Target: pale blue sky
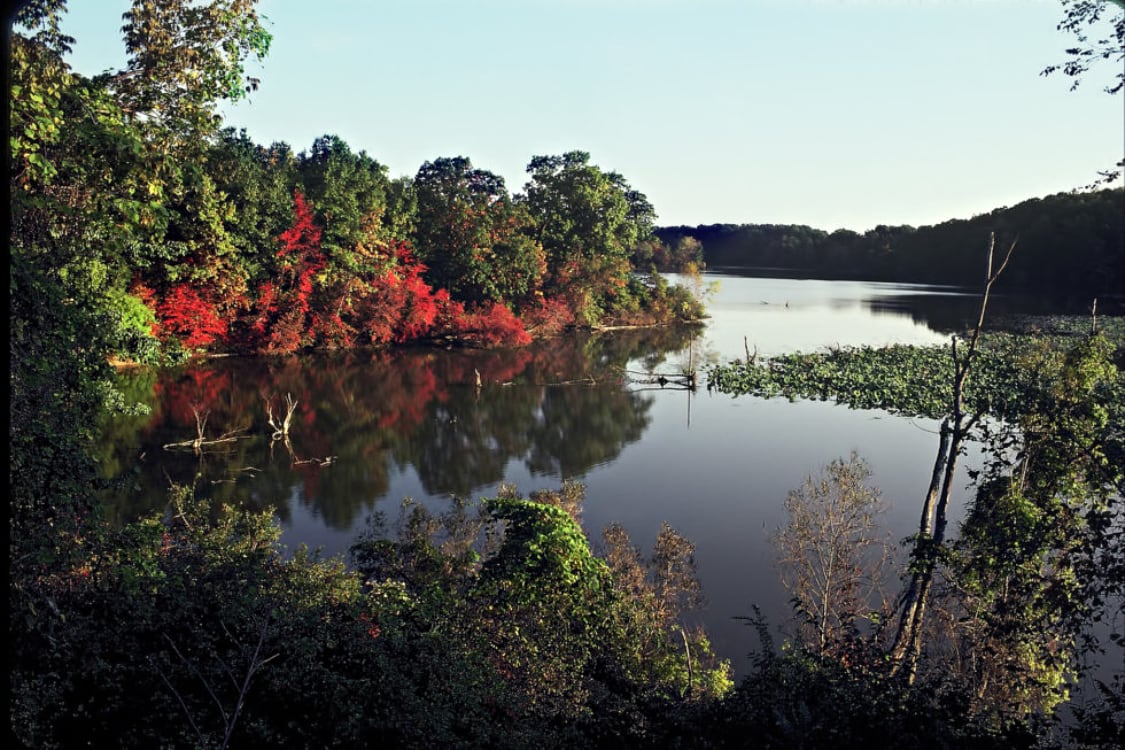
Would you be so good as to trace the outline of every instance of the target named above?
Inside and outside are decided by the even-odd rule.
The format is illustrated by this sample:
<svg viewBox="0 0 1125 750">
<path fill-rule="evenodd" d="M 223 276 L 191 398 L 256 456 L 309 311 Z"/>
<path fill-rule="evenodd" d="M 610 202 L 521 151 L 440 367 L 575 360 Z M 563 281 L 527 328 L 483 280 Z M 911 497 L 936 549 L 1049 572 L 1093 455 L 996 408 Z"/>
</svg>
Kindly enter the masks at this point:
<svg viewBox="0 0 1125 750">
<path fill-rule="evenodd" d="M 259 7 L 274 38 L 271 54 L 256 71 L 263 84 L 250 100 L 226 109 L 228 124 L 245 128 L 257 143 L 284 141 L 300 152 L 319 135 L 334 133 L 389 167 L 391 176 L 413 175 L 426 159 L 462 155 L 505 178 L 511 192 L 521 190 L 531 156 L 585 149 L 599 166 L 620 172 L 656 206 L 659 224 L 740 223 L 802 223 L 829 230 L 844 227 L 862 231 L 878 224 L 928 224 L 1083 186 L 1121 158 L 1125 144 L 1125 96 L 1103 93 L 1117 63 L 1105 62 L 1074 93 L 1066 76 L 1040 77 L 1043 67 L 1064 61 L 1073 38 L 1055 29 L 1063 10 L 1057 0 L 262 0 Z M 77 39 L 72 65 L 90 75 L 125 62 L 119 31 L 127 0 L 71 0 L 66 30 Z"/>
</svg>

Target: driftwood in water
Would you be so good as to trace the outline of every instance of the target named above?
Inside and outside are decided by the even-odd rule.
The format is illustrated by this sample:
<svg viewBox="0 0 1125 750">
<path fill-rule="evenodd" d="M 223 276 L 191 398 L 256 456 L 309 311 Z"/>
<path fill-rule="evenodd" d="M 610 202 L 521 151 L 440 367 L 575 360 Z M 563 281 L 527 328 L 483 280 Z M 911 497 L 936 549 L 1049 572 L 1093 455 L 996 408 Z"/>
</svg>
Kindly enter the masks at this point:
<svg viewBox="0 0 1125 750">
<path fill-rule="evenodd" d="M 670 387 L 695 391 L 697 383 L 695 371 L 675 373 L 643 372 L 625 370 L 625 374 L 629 376 L 633 383 L 652 385 L 657 385 L 661 388 Z M 638 375 L 642 378 L 632 377 Z"/>
<path fill-rule="evenodd" d="M 205 412 L 201 415 L 197 408 L 191 407 L 195 418 L 197 434 L 195 439 L 166 444 L 162 447 L 166 450 L 190 449 L 197 454 L 202 453 L 204 448 L 216 445 L 230 443 L 247 436 L 240 434 L 244 431 L 240 429 L 224 433 L 217 438 L 209 439 L 205 437 L 206 423 L 210 412 Z"/>
</svg>

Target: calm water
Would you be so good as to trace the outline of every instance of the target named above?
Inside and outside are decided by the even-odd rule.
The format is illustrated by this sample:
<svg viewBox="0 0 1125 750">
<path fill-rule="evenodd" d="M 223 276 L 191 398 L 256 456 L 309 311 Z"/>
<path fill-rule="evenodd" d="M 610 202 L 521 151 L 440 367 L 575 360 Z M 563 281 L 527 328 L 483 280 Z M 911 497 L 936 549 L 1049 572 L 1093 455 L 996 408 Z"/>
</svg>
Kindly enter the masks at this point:
<svg viewBox="0 0 1125 750">
<path fill-rule="evenodd" d="M 572 337 L 517 351 L 416 350 L 285 359 L 230 358 L 176 371 L 127 377 L 134 396 L 153 405 L 153 414 L 110 424 L 102 464 L 107 475 L 128 476 L 131 489 L 110 503 L 121 518 L 162 507 L 168 482 L 195 483 L 198 494 L 274 511 L 282 523 L 286 545 L 320 547 L 327 554 L 343 554 L 374 510 L 394 519 L 405 496 L 439 507 L 451 495 L 490 496 L 505 481 L 525 493 L 575 478 L 588 486 L 583 522 L 592 537 L 613 520 L 624 524 L 636 545 L 649 550 L 663 521 L 697 543 L 697 561 L 708 601 L 704 616 L 717 651 L 744 672 L 747 652 L 757 645 L 751 630 L 733 617 L 749 615 L 757 604 L 775 625 L 788 617 L 787 597 L 777 581 L 768 535 L 782 523 L 785 494 L 830 461 L 856 451 L 867 459 L 890 507 L 886 519 L 889 534 L 900 539 L 914 530 L 937 444 L 935 423 L 816 402 L 768 401 L 656 386 L 647 375 L 742 358 L 747 349 L 762 356 L 839 345 L 941 342 L 974 311 L 975 300 L 954 290 L 906 285 L 708 275 L 703 283 L 719 282 L 707 299 L 712 318 L 702 329 L 635 331 Z M 289 446 L 270 442 L 265 403 L 272 398 L 276 415 L 287 392 L 297 399 Z M 195 412 L 207 414 L 206 437 L 235 432 L 236 439 L 197 456 L 189 450 L 166 450 L 161 446 L 195 437 Z"/>
</svg>

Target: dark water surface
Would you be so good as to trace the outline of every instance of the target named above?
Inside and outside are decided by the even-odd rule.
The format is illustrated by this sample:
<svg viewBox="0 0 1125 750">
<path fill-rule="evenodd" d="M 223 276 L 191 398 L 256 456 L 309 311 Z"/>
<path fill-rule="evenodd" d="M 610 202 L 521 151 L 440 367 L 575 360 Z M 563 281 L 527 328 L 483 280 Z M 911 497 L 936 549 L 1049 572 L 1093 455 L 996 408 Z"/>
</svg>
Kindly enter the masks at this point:
<svg viewBox="0 0 1125 750">
<path fill-rule="evenodd" d="M 162 373 L 125 375 L 133 396 L 152 405 L 151 415 L 117 420 L 109 428 L 102 461 L 106 475 L 127 476 L 132 489 L 108 501 L 111 512 L 123 518 L 163 508 L 169 481 L 195 485 L 197 494 L 275 512 L 283 527 L 283 542 L 343 555 L 374 510 L 394 519 L 404 496 L 440 507 L 449 496 L 492 496 L 503 481 L 525 493 L 573 478 L 588 486 L 583 521 L 592 539 L 610 522 L 620 521 L 640 548 L 649 550 L 663 521 L 696 542 L 698 565 L 708 602 L 704 617 L 717 650 L 742 673 L 755 642 L 752 631 L 733 617 L 749 615 L 756 604 L 774 625 L 789 617 L 786 596 L 777 579 L 768 535 L 782 523 L 785 494 L 827 463 L 856 451 L 868 461 L 889 506 L 886 530 L 897 540 L 914 531 L 937 445 L 936 423 L 815 402 L 734 398 L 707 392 L 701 379 L 697 392 L 656 385 L 648 373 L 667 373 L 743 357 L 748 349 L 760 356 L 839 345 L 941 342 L 975 312 L 975 299 L 951 289 L 894 284 L 744 277 L 711 274 L 703 283 L 719 282 L 707 300 L 712 319 L 701 329 L 663 329 L 578 335 L 514 351 L 401 350 L 292 358 L 227 358 Z M 283 414 L 286 393 L 297 400 L 288 443 L 271 440 L 265 404 L 271 398 L 275 419 Z M 202 453 L 162 447 L 196 437 L 196 414 L 206 414 L 206 438 L 232 433 L 232 441 L 210 446 Z"/>
</svg>

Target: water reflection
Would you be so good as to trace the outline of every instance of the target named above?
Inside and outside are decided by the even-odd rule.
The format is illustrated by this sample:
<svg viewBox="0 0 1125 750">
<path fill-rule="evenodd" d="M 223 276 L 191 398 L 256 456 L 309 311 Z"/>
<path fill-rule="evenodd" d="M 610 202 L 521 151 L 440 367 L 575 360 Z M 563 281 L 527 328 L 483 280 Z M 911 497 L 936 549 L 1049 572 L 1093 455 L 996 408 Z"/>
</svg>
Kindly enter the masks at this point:
<svg viewBox="0 0 1125 750">
<path fill-rule="evenodd" d="M 772 356 L 794 351 L 815 351 L 831 346 L 907 344 L 934 344 L 947 342 L 946 326 L 932 326 L 929 321 L 940 314 L 959 331 L 971 316 L 972 298 L 955 290 L 915 285 L 807 279 L 791 279 L 709 274 L 707 278 L 718 282 L 718 288 L 707 303 L 710 314 L 703 353 L 706 360 L 718 363 L 749 355 Z"/>
<path fill-rule="evenodd" d="M 111 516 L 121 520 L 164 507 L 168 483 L 195 484 L 197 494 L 258 509 L 272 509 L 283 522 L 290 522 L 293 500 L 307 507 L 329 527 L 350 530 L 391 488 L 391 475 L 410 466 L 428 496 L 466 495 L 504 480 L 511 461 L 522 462 L 531 474 L 570 478 L 613 460 L 627 444 L 639 440 L 650 423 L 651 395 L 629 389 L 622 373 L 625 363 L 645 355 L 654 366 L 665 353 L 683 349 L 692 333 L 684 328 L 569 337 L 535 348 L 501 351 L 420 350 L 281 358 L 223 358 L 160 373 L 125 373 L 121 378 L 129 395 L 151 407 L 150 416 L 117 419 L 106 426 L 101 463 L 105 477 L 127 477 L 129 485 L 106 500 Z M 267 407 L 279 423 L 283 418 L 287 394 L 295 400 L 289 440 L 272 440 Z M 199 436 L 205 441 L 194 450 L 188 443 Z"/>
</svg>

